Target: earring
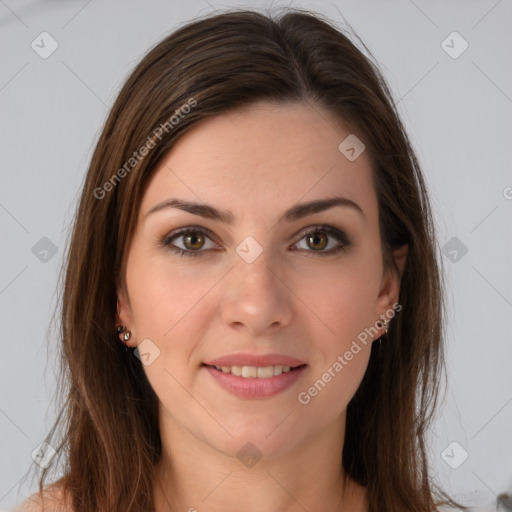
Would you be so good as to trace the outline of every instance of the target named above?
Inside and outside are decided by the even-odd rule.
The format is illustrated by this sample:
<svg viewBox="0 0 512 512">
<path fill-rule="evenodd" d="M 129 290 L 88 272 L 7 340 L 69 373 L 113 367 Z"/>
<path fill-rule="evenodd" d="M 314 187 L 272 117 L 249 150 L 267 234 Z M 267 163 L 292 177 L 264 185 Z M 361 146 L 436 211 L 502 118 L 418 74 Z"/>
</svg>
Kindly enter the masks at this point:
<svg viewBox="0 0 512 512">
<path fill-rule="evenodd" d="M 126 331 L 126 327 L 122 325 L 118 325 L 117 327 L 116 325 L 116 332 L 118 336 L 122 334 L 122 341 L 125 346 L 125 347 L 127 351 L 129 347 L 127 342 L 131 337 L 131 331 L 127 330 Z M 117 315 L 119 318 L 120 312 L 119 301 L 117 301 Z"/>
<path fill-rule="evenodd" d="M 122 341 L 124 344 L 126 348 L 127 351 L 129 347 L 127 342 L 131 337 L 132 333 L 123 326 L 121 325 L 120 325 L 116 327 L 116 331 L 118 335 L 122 334 Z"/>
<path fill-rule="evenodd" d="M 379 345 L 381 345 L 382 341 L 382 337 L 388 333 L 388 328 L 389 322 L 390 321 L 385 318 L 385 315 L 381 314 L 380 317 L 380 325 L 379 327 L 384 331 L 379 339 Z"/>
</svg>

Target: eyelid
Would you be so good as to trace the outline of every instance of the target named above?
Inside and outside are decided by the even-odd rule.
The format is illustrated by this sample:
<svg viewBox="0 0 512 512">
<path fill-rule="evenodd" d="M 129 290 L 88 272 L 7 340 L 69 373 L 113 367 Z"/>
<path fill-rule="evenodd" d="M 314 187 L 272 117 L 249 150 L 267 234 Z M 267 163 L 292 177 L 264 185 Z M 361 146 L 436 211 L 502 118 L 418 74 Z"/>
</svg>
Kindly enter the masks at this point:
<svg viewBox="0 0 512 512">
<path fill-rule="evenodd" d="M 343 230 L 327 224 L 315 224 L 302 229 L 297 235 L 300 241 L 305 235 L 317 232 L 323 232 L 329 234 L 334 237 L 342 238 L 345 243 L 348 243 L 349 241 L 347 236 Z"/>
<path fill-rule="evenodd" d="M 191 226 L 187 226 L 180 228 L 175 229 L 177 230 L 173 230 L 165 236 L 167 237 L 165 238 L 171 238 L 183 233 L 191 232 L 196 231 L 202 232 L 213 238 L 216 236 L 212 231 L 202 226 L 189 225 Z"/>
</svg>

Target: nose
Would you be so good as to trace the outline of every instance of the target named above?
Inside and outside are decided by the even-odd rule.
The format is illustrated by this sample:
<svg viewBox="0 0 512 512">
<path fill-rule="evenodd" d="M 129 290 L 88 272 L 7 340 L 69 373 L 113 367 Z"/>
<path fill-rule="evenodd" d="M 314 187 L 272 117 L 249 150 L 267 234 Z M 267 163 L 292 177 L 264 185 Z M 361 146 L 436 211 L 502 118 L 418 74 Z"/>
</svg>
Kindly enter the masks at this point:
<svg viewBox="0 0 512 512">
<path fill-rule="evenodd" d="M 290 301 L 293 295 L 284 277 L 270 260 L 264 251 L 254 262 L 248 263 L 240 258 L 224 282 L 223 299 L 221 303 L 221 318 L 225 324 L 240 331 L 246 330 L 247 334 L 254 337 L 272 332 L 289 324 L 292 317 L 292 307 Z"/>
</svg>

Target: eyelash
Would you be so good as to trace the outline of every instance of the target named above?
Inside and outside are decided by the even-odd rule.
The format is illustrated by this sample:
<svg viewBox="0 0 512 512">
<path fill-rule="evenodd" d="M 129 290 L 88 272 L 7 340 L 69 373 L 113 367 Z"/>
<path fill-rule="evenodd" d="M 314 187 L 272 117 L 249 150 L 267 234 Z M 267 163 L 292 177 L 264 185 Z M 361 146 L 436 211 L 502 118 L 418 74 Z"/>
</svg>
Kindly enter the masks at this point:
<svg viewBox="0 0 512 512">
<path fill-rule="evenodd" d="M 316 225 L 302 234 L 301 238 L 293 245 L 295 245 L 307 236 L 319 233 L 325 234 L 338 240 L 341 244 L 339 247 L 325 251 L 315 251 L 311 250 L 305 252 L 311 252 L 316 255 L 322 256 L 326 256 L 335 254 L 345 250 L 350 245 L 350 241 L 345 233 L 333 227 L 325 225 Z M 198 232 L 208 236 L 211 240 L 214 234 L 209 230 L 205 228 L 191 226 L 168 234 L 160 241 L 160 245 L 165 247 L 182 256 L 197 256 L 206 251 L 198 250 L 199 251 L 184 250 L 172 245 L 173 240 L 185 235 Z"/>
</svg>

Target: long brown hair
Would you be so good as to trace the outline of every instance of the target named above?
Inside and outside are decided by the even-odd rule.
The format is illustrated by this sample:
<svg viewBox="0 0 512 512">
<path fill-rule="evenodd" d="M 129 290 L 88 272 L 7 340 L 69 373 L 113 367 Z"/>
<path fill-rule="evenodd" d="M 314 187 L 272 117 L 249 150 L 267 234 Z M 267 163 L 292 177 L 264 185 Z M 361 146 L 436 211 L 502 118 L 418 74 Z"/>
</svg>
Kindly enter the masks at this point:
<svg viewBox="0 0 512 512">
<path fill-rule="evenodd" d="M 365 377 L 348 407 L 343 459 L 344 471 L 367 489 L 370 512 L 434 512 L 442 495 L 450 505 L 458 505 L 430 481 L 425 436 L 438 400 L 439 378 L 445 374 L 443 349 L 444 313 L 441 270 L 427 190 L 417 160 L 398 115 L 394 100 L 371 55 L 359 50 L 348 36 L 320 14 L 295 9 L 276 15 L 238 9 L 194 20 L 165 38 L 147 53 L 125 82 L 111 110 L 98 141 L 83 186 L 65 266 L 60 333 L 62 341 L 61 412 L 47 439 L 63 462 L 63 476 L 46 489 L 60 487 L 67 490 L 76 512 L 153 511 L 154 468 L 161 454 L 157 398 L 145 376 L 140 360 L 122 346 L 116 334 L 116 286 L 123 281 L 123 266 L 132 238 L 143 193 L 154 169 L 182 135 L 209 116 L 216 116 L 263 99 L 277 103 L 302 102 L 327 109 L 332 115 L 356 127 L 373 159 L 383 256 L 386 265 L 392 265 L 391 250 L 407 243 L 410 248 L 401 282 L 400 301 L 402 309 L 393 322 L 382 346 L 374 342 Z M 52 466 L 42 471 L 38 485 L 41 493 Z"/>
</svg>

